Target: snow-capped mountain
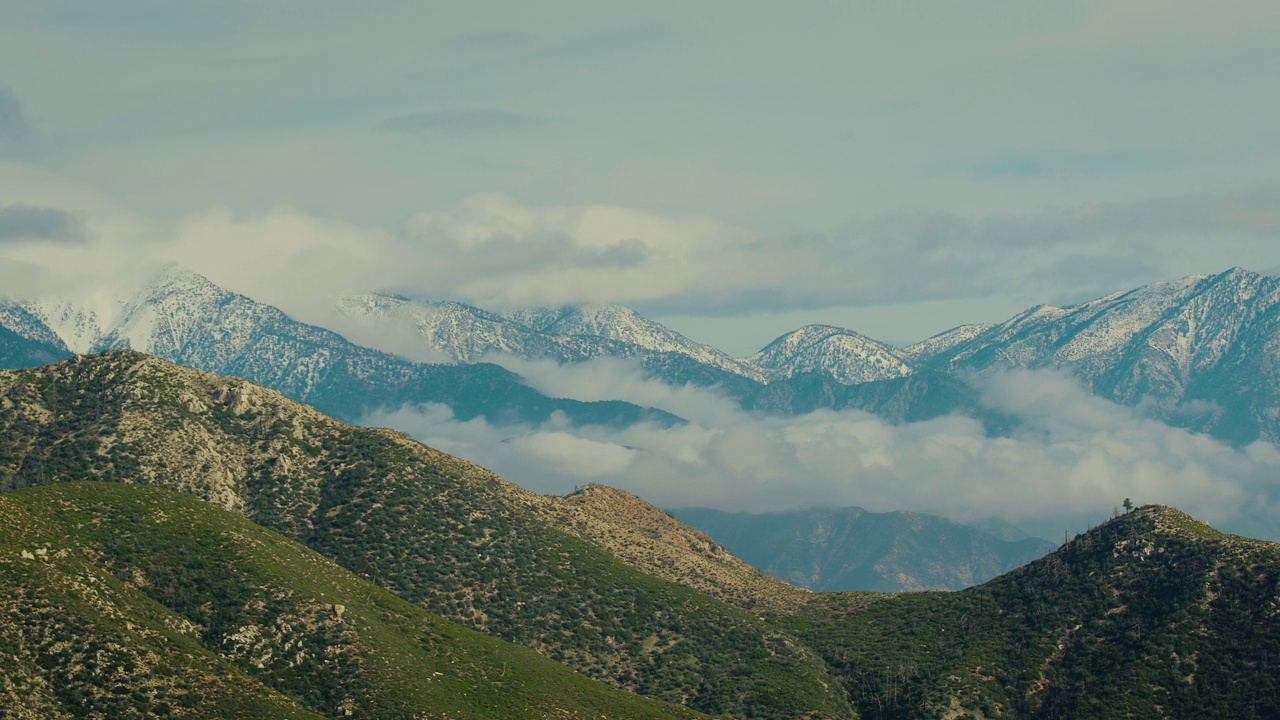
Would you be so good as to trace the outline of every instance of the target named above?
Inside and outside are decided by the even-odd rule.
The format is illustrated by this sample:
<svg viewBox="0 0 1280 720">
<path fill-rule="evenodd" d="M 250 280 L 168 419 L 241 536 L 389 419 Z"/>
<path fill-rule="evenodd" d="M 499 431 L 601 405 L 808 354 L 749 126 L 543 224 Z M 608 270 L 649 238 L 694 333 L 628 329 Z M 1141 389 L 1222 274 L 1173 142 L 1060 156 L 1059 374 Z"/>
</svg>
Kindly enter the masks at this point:
<svg viewBox="0 0 1280 720">
<path fill-rule="evenodd" d="M 508 313 L 507 317 L 541 333 L 562 337 L 589 338 L 603 338 L 653 352 L 681 354 L 703 364 L 762 382 L 767 380 L 766 374 L 750 364 L 737 359 L 711 346 L 697 342 L 625 307 L 603 304 L 582 304 L 555 308 L 537 308 L 520 310 Z"/>
<path fill-rule="evenodd" d="M 900 351 L 839 328 L 811 326 L 783 336 L 749 360 L 795 379 L 806 371 L 820 371 L 845 384 L 875 388 L 875 392 L 847 391 L 808 379 L 809 390 L 768 388 L 749 399 L 758 407 L 782 406 L 796 409 L 868 405 L 869 399 L 892 389 L 898 398 L 896 416 L 919 415 L 910 404 L 923 403 L 925 407 L 960 409 L 966 395 L 950 383 L 932 381 L 905 395 L 885 380 L 927 374 L 959 377 L 1016 368 L 1058 368 L 1071 372 L 1100 396 L 1128 405 L 1145 405 L 1156 417 L 1242 444 L 1259 437 L 1280 441 L 1280 279 L 1236 269 L 1215 275 L 1196 275 L 1174 281 L 1160 282 L 1069 307 L 1035 306 L 1000 324 L 962 326 Z"/>
<path fill-rule="evenodd" d="M 1240 443 L 1259 437 L 1280 438 L 1280 280 L 1236 268 L 1217 275 L 1198 275 L 1171 282 L 1161 282 L 1067 308 L 1035 308 L 932 357 L 923 367 L 984 372 L 1005 367 L 1059 367 L 1071 371 L 1101 396 L 1126 404 L 1148 403 L 1159 416 Z"/>
<path fill-rule="evenodd" d="M 361 343 L 410 357 L 424 357 L 456 362 L 475 362 L 497 353 L 532 359 L 553 359 L 564 364 L 600 357 L 637 358 L 649 372 L 673 384 L 718 385 L 734 381 L 725 374 L 760 382 L 765 376 L 757 369 L 714 348 L 696 342 L 629 309 L 605 304 L 517 310 L 502 316 L 458 302 L 415 301 L 392 295 L 370 293 L 345 297 L 338 301 L 338 312 L 346 319 L 360 321 L 342 323 L 344 333 Z"/>
<path fill-rule="evenodd" d="M 824 325 L 810 325 L 781 336 L 747 360 L 776 378 L 789 378 L 803 373 L 824 372 L 843 384 L 855 384 L 901 377 L 912 374 L 913 368 L 902 351 L 847 329 Z"/>
<path fill-rule="evenodd" d="M 414 301 L 387 295 L 359 295 L 342 300 L 343 333 L 378 350 L 351 343 L 335 332 L 295 322 L 275 308 L 229 292 L 192 273 L 174 270 L 127 297 L 70 302 L 63 298 L 0 304 L 0 362 L 14 364 L 56 359 L 65 354 L 126 346 L 214 372 L 243 375 L 350 420 L 367 408 L 411 402 L 447 402 L 462 417 L 502 415 L 506 420 L 543 417 L 558 403 L 521 384 L 515 375 L 488 364 L 449 366 L 422 364 L 412 359 L 475 363 L 495 353 L 570 363 L 597 357 L 637 358 L 651 375 L 672 384 L 714 387 L 754 411 L 789 414 L 828 408 L 860 408 L 902 422 L 962 411 L 997 428 L 1003 420 L 987 416 L 966 377 L 1013 368 L 1060 368 L 1073 373 L 1099 396 L 1147 409 L 1158 418 L 1242 444 L 1259 437 L 1280 441 L 1280 279 L 1239 270 L 1152 284 L 1069 307 L 1035 306 L 998 325 L 965 325 L 901 350 L 839 327 L 812 325 L 784 335 L 750 358 L 736 360 L 624 308 L 605 306 L 529 309 L 501 315 L 459 303 Z M 645 411 L 619 402 L 614 408 L 574 406 L 574 418 L 632 417 Z"/>
<path fill-rule="evenodd" d="M 126 347 L 218 374 L 240 376 L 271 388 L 353 423 L 373 409 L 419 403 L 447 404 L 460 420 L 482 416 L 493 422 L 542 422 L 558 411 L 579 423 L 624 424 L 644 419 L 673 422 L 672 416 L 622 402 L 585 403 L 547 397 L 523 384 L 515 374 L 494 365 L 433 365 L 412 362 L 385 352 L 355 345 L 333 331 L 297 322 L 276 308 L 226 290 L 195 273 L 176 268 L 156 278 L 136 292 L 112 303 L 97 300 L 92 309 L 59 298 L 26 302 L 0 316 L 0 324 L 25 340 L 56 338 L 60 351 L 91 352 Z"/>
<path fill-rule="evenodd" d="M 931 359 L 948 351 L 956 346 L 969 341 L 996 326 L 991 323 L 963 325 L 938 334 L 918 343 L 910 345 L 902 349 L 901 353 L 913 365 L 925 364 Z"/>
<path fill-rule="evenodd" d="M 484 356 L 497 353 L 524 356 L 539 356 L 572 352 L 560 343 L 496 314 L 459 302 L 416 301 L 398 296 L 378 293 L 367 293 L 341 297 L 335 306 L 341 317 L 351 321 L 341 323 L 345 336 L 361 344 L 410 357 L 462 363 L 480 362 Z"/>
</svg>

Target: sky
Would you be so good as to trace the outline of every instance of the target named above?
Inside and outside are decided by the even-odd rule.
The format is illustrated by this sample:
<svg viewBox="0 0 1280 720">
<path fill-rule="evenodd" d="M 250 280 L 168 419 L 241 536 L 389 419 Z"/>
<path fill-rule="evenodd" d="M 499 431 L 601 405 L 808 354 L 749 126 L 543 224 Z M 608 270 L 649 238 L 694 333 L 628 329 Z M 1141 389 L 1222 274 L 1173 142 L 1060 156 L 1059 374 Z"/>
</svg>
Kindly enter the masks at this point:
<svg viewBox="0 0 1280 720">
<path fill-rule="evenodd" d="M 515 2 L 425 3 L 73 1 L 0 2 L 0 239 L 19 284 L 40 265 L 74 285 L 101 280 L 156 256 L 175 257 L 230 288 L 270 298 L 301 318 L 318 313 L 323 289 L 385 289 L 417 297 L 458 299 L 489 307 L 588 301 L 623 303 L 734 354 L 748 354 L 787 330 L 813 321 L 841 325 L 902 345 L 965 322 L 998 321 L 1034 303 L 1072 303 L 1152 281 L 1240 266 L 1266 273 L 1280 268 L 1280 17 L 1265 0 L 881 2 Z M 72 277 L 68 262 L 92 277 Z"/>
</svg>

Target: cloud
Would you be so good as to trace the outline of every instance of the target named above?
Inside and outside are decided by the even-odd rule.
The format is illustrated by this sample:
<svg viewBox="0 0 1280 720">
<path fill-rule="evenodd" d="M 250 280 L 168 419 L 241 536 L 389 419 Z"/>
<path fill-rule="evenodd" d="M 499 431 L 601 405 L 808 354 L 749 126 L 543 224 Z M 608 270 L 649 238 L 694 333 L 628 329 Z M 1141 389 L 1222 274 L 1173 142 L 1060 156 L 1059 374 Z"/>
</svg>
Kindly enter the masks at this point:
<svg viewBox="0 0 1280 720">
<path fill-rule="evenodd" d="M 19 240 L 79 241 L 83 239 L 83 229 L 78 219 L 68 212 L 55 208 L 16 204 L 18 205 L 0 205 L 0 242 Z"/>
<path fill-rule="evenodd" d="M 388 132 L 421 136 L 436 135 L 454 137 L 485 135 L 499 135 L 528 130 L 539 126 L 542 121 L 531 116 L 516 114 L 492 108 L 478 108 L 480 109 L 449 110 L 409 114 L 389 119 L 382 123 L 381 129 Z"/>
<path fill-rule="evenodd" d="M 987 437 L 979 423 L 959 416 L 897 426 L 861 412 L 817 412 L 794 418 L 761 417 L 735 410 L 711 391 L 659 387 L 615 362 L 558 368 L 541 365 L 525 377 L 543 390 L 565 390 L 579 377 L 577 398 L 618 397 L 680 411 L 693 422 L 678 427 L 634 426 L 621 431 L 570 427 L 553 421 L 542 427 L 496 428 L 477 420 L 460 424 L 442 407 L 405 408 L 368 417 L 367 424 L 396 427 L 434 446 L 485 465 L 513 481 L 540 492 L 562 493 L 591 481 L 622 487 L 664 507 L 697 505 L 752 511 L 817 506 L 859 505 L 875 510 L 909 509 L 969 520 L 996 516 L 1050 537 L 1100 521 L 1128 496 L 1138 503 L 1168 503 L 1230 530 L 1273 539 L 1280 538 L 1280 450 L 1261 442 L 1239 449 L 1148 419 L 1135 410 L 1093 397 L 1067 376 L 1046 371 L 1008 373 L 983 380 L 984 402 L 1021 420 L 1021 430 L 1009 437 Z"/>
<path fill-rule="evenodd" d="M 531 208 L 499 195 L 475 195 L 453 209 L 419 214 L 406 223 L 406 240 L 451 272 L 429 288 L 482 305 L 499 306 L 580 302 L 610 302 L 637 305 L 652 313 L 722 314 L 884 304 L 986 296 L 995 293 L 1032 295 L 1050 301 L 1100 295 L 1167 275 L 1165 267 L 1211 236 L 1217 242 L 1256 247 L 1280 233 L 1280 193 L 1258 192 L 1046 210 L 1037 214 L 968 218 L 949 213 L 895 214 L 852 223 L 824 233 L 762 234 L 704 217 L 668 217 L 620 207 L 595 206 Z M 408 294 L 422 294 L 423 286 L 401 288 Z"/>
<path fill-rule="evenodd" d="M 140 266 L 154 259 L 183 264 L 230 289 L 278 306 L 299 319 L 321 324 L 332 321 L 332 303 L 338 295 L 378 290 L 419 298 L 456 299 L 492 310 L 583 302 L 623 304 L 652 315 L 745 316 L 752 314 L 1007 297 L 1061 304 L 1101 296 L 1146 282 L 1199 272 L 1224 270 L 1222 258 L 1259 269 L 1275 265 L 1280 225 L 1280 192 L 1265 188 L 1247 192 L 1045 210 L 1037 214 L 968 218 L 949 213 L 898 214 L 871 218 L 821 233 L 779 234 L 759 232 L 702 215 L 673 216 L 610 205 L 530 206 L 499 194 L 474 195 L 449 208 L 415 214 L 396 231 L 328 218 L 287 206 L 249 215 L 214 208 L 167 223 L 150 222 L 98 200 L 83 200 L 84 190 L 33 192 L 48 181 L 28 182 L 20 171 L 8 182 L 0 172 L 0 206 L 55 207 L 81 220 L 86 245 L 99 248 L 98 235 L 113 237 L 115 260 Z M 57 231 L 54 214 L 36 217 L 26 214 L 22 223 L 43 222 L 46 230 Z M 66 257 L 28 255 L 25 260 L 62 266 Z"/>
</svg>

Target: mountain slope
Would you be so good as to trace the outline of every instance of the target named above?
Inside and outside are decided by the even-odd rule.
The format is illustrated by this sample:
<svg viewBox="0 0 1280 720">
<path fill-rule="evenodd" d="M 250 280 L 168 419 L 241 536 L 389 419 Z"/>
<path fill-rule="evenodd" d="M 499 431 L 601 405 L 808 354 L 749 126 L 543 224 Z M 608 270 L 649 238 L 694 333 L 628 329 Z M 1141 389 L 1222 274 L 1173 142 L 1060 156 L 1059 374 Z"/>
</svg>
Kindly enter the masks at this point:
<svg viewBox="0 0 1280 720">
<path fill-rule="evenodd" d="M 734 555 L 778 578 L 817 591 L 869 590 L 878 591 L 959 590 L 985 581 L 1042 556 L 1054 548 L 1049 542 L 1033 538 L 1012 542 L 1002 541 L 974 529 L 940 517 L 908 512 L 874 513 L 854 507 L 754 514 L 732 513 L 702 508 L 673 509 L 674 517 L 706 533 Z"/>
<path fill-rule="evenodd" d="M 1057 552 L 979 587 L 955 593 L 911 593 L 893 596 L 845 595 L 820 596 L 827 608 L 806 619 L 796 619 L 796 628 L 839 672 L 864 718 L 992 717 L 1045 719 L 1176 718 L 1272 718 L 1280 716 L 1280 624 L 1276 620 L 1280 607 L 1280 545 L 1220 534 L 1177 510 L 1148 505 L 1076 537 Z"/>
<path fill-rule="evenodd" d="M 810 325 L 788 333 L 778 338 L 747 360 L 773 377 L 789 377 L 802 373 L 818 371 L 828 374 L 841 383 L 850 384 L 901 377 L 911 374 L 912 368 L 901 351 L 847 329 L 824 325 Z"/>
<path fill-rule="evenodd" d="M 611 306 L 569 306 L 561 308 L 520 310 L 501 316 L 461 303 L 411 300 L 386 294 L 363 294 L 343 298 L 337 303 L 344 331 L 358 342 L 409 357 L 436 357 L 455 362 L 477 362 L 492 354 L 569 363 L 604 357 L 637 360 L 647 373 L 672 385 L 726 386 L 733 395 L 748 391 L 765 378 L 758 370 L 715 349 L 693 341 L 626 308 Z"/>
<path fill-rule="evenodd" d="M 308 718 L 356 716 L 366 718 L 440 717 L 505 719 L 580 715 L 619 718 L 693 718 L 691 711 L 634 696 L 591 681 L 528 650 L 455 626 L 358 578 L 318 554 L 193 497 L 161 489 L 105 483 L 73 483 L 0 494 L 0 696 L 9 693 L 0 716 L 77 717 L 147 717 Z"/>
<path fill-rule="evenodd" d="M 678 582 L 739 607 L 778 612 L 791 612 L 808 601 L 810 594 L 793 585 L 778 580 L 747 564 L 706 535 L 665 512 L 624 491 L 600 485 L 588 485 L 563 498 L 549 498 L 545 513 L 560 526 L 607 549 L 630 564 L 650 574 Z"/>
<path fill-rule="evenodd" d="M 162 485 L 202 497 L 301 542 L 410 601 L 470 627 L 525 645 L 610 684 L 710 712 L 745 717 L 848 717 L 844 696 L 818 657 L 756 613 L 640 571 L 615 554 L 550 520 L 559 501 L 531 494 L 478 467 L 430 449 L 392 431 L 352 428 L 245 380 L 220 378 L 132 352 L 121 351 L 82 357 L 31 370 L 0 372 L 0 490 L 84 478 Z"/>
<path fill-rule="evenodd" d="M 1003 370 L 1053 368 L 1071 373 L 1099 396 L 1130 406 L 1141 405 L 1156 418 L 1240 445 L 1259 439 L 1280 441 L 1280 323 L 1280 280 L 1236 268 L 1216 275 L 1199 275 L 1149 285 L 1069 307 L 1035 306 L 998 325 L 964 325 L 899 351 L 841 328 L 811 325 L 783 336 L 749 359 L 776 377 L 770 386 L 739 396 L 746 406 L 772 412 L 802 412 L 808 409 L 851 407 L 866 409 L 889 418 L 927 418 L 943 411 L 983 416 L 976 392 L 965 388 L 969 377 Z M 883 403 L 888 384 L 931 374 L 939 396 L 916 392 Z M 1002 425 L 1000 418 L 983 418 L 990 428 Z M 797 380 L 777 386 L 781 378 Z"/>
<path fill-rule="evenodd" d="M 994 327 L 991 323 L 963 325 L 933 336 L 923 341 L 902 348 L 901 353 L 914 365 L 924 365 L 937 356 L 943 354 L 959 345 L 969 341 Z"/>
<path fill-rule="evenodd" d="M 46 325 L 17 303 L 0 302 L 0 368 L 19 368 L 45 364 L 64 359 L 72 354 L 58 336 L 48 329 Z"/>
<path fill-rule="evenodd" d="M 902 377 L 852 384 L 843 384 L 825 372 L 813 371 L 774 381 L 741 399 L 744 408 L 779 415 L 798 415 L 824 409 L 844 410 L 855 409 L 870 413 L 894 423 L 918 422 L 952 414 L 966 415 L 982 420 L 991 432 L 996 433 L 1006 426 L 1008 420 L 980 403 L 980 392 L 967 381 L 953 374 L 937 371 L 925 371 Z"/>
<path fill-rule="evenodd" d="M 603 304 L 582 304 L 553 308 L 538 308 L 519 310 L 507 314 L 508 318 L 521 323 L 541 333 L 560 337 L 581 339 L 600 338 L 655 353 L 683 355 L 701 364 L 758 381 L 766 381 L 766 376 L 750 364 L 736 359 L 717 349 L 690 339 L 625 307 Z"/>
<path fill-rule="evenodd" d="M 78 353 L 127 347 L 211 372 L 248 378 L 346 420 L 356 421 L 375 408 L 398 408 L 406 404 L 437 403 L 448 405 L 459 420 L 482 417 L 496 424 L 539 423 L 558 412 L 577 423 L 624 425 L 646 419 L 669 423 L 677 420 L 668 414 L 620 402 L 587 403 L 547 397 L 523 384 L 515 374 L 493 365 L 458 366 L 419 364 L 353 344 L 332 331 L 296 322 L 277 309 L 223 289 L 196 274 L 177 269 L 159 277 L 128 298 L 114 304 L 111 317 L 56 301 L 28 302 L 23 308 L 42 324 L 28 333 L 60 331 L 63 342 Z"/>
<path fill-rule="evenodd" d="M 1127 405 L 1146 404 L 1161 418 L 1241 445 L 1258 438 L 1280 441 L 1280 382 L 1273 370 L 1280 355 L 1280 279 L 1235 269 L 1213 276 L 1198 275 L 1171 282 L 1157 283 L 1067 308 L 1037 307 L 932 357 L 925 366 L 953 371 L 987 372 L 1010 367 L 1066 369 L 1082 379 L 1096 394 Z"/>
</svg>

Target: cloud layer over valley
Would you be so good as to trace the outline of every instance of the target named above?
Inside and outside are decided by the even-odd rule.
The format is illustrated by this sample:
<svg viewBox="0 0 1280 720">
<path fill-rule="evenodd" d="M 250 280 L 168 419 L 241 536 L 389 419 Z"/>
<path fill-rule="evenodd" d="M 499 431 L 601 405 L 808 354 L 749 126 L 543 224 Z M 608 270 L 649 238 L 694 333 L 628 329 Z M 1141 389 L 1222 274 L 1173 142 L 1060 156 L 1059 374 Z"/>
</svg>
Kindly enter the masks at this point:
<svg viewBox="0 0 1280 720">
<path fill-rule="evenodd" d="M 668 429 L 646 424 L 625 429 L 577 428 L 555 422 L 539 427 L 493 427 L 481 421 L 457 422 L 444 407 L 411 407 L 367 417 L 368 424 L 395 427 L 429 444 L 480 463 L 518 483 L 540 492 L 563 493 L 593 481 L 618 486 L 665 507 L 705 506 L 754 512 L 815 506 L 857 505 L 878 511 L 912 509 L 967 520 L 1000 517 L 1049 538 L 1099 522 L 1128 496 L 1136 503 L 1172 504 L 1229 530 L 1276 539 L 1280 529 L 1275 519 L 1280 501 L 1280 450 L 1261 441 L 1240 449 L 1143 417 L 1140 411 L 1093 397 L 1069 378 L 1052 371 L 1018 372 L 992 376 L 982 381 L 983 403 L 1018 420 L 1019 429 L 1009 437 L 987 437 L 980 422 L 958 416 L 896 426 L 864 413 L 822 411 L 788 419 L 747 414 L 711 391 L 669 387 L 647 379 L 625 362 L 609 360 L 562 368 L 549 363 L 509 363 L 541 390 L 585 399 L 621 398 L 666 409 L 691 421 Z"/>
<path fill-rule="evenodd" d="M 1259 271 L 1280 264 L 1272 238 L 1280 229 L 1280 193 L 1265 192 L 1177 198 L 1049 211 L 1034 215 L 967 218 L 944 213 L 886 216 L 817 232 L 786 235 L 762 233 L 704 216 L 669 216 L 617 206 L 527 206 L 498 194 L 473 195 L 450 208 L 417 213 L 394 232 L 285 207 L 245 216 L 220 207 L 165 221 L 146 218 L 66 179 L 24 166 L 0 164 L 0 275 L 6 293 L 20 296 L 53 284 L 80 288 L 138 283 L 169 261 L 187 266 L 225 287 L 278 306 L 298 319 L 321 324 L 332 321 L 333 300 L 343 294 L 377 289 L 433 299 L 457 299 L 491 309 L 587 302 L 623 303 L 652 316 L 674 315 L 729 318 L 741 329 L 756 314 L 798 313 L 809 312 L 809 321 L 840 322 L 838 308 L 862 308 L 873 318 L 880 308 L 899 325 L 891 342 L 917 341 L 954 324 L 1003 319 L 1004 311 L 956 320 L 951 313 L 914 312 L 905 320 L 901 308 L 948 302 L 984 300 L 1011 313 L 1036 302 L 1066 303 L 1102 295 L 1146 281 L 1220 269 L 1222 256 L 1249 262 Z M 731 351 L 750 352 L 781 333 L 765 322 Z"/>
</svg>

